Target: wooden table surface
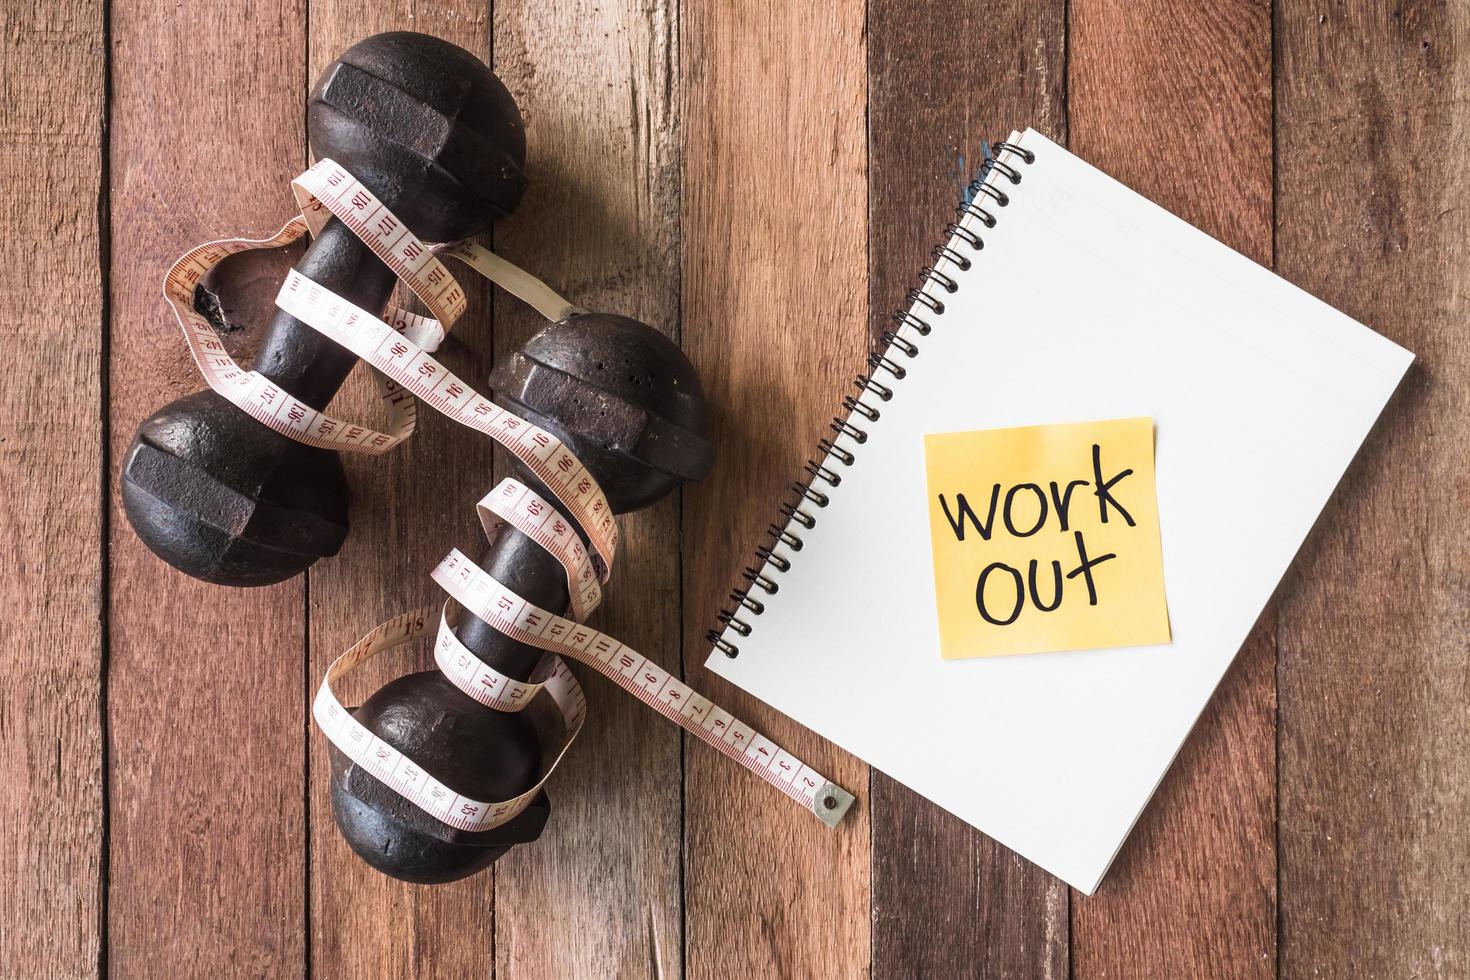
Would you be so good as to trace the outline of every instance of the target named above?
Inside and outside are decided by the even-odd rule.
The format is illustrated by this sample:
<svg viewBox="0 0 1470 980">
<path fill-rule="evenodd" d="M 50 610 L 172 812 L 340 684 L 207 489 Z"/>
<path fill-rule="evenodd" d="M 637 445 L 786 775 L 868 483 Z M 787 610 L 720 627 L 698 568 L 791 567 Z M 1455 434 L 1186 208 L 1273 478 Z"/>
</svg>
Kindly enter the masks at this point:
<svg viewBox="0 0 1470 980">
<path fill-rule="evenodd" d="M 1470 547 L 1467 187 L 1470 181 L 1470 10 L 1464 3 L 1265 0 L 873 0 L 826 5 L 754 0 L 446 0 L 316 1 L 5 0 L 0 209 L 19 247 L 0 277 L 5 366 L 0 671 L 0 976 L 995 977 L 1470 977 Z M 975 169 L 982 142 L 1029 124 L 1419 356 L 1097 896 L 1084 897 L 704 671 L 704 631 Z M 531 193 L 492 243 L 587 306 L 639 316 L 677 337 L 705 378 L 720 458 L 707 480 L 624 522 L 627 543 L 600 621 L 860 793 L 855 813 L 836 834 L 594 677 L 590 727 L 552 784 L 553 819 L 542 839 L 454 886 L 409 887 L 370 872 L 337 837 L 327 801 L 324 746 L 307 717 L 310 695 L 330 659 L 379 620 L 437 598 L 426 572 L 451 546 L 479 547 L 473 503 L 504 469 L 483 440 L 432 415 L 409 445 L 378 461 L 351 460 L 353 532 L 340 555 L 273 589 L 231 591 L 186 580 L 147 553 L 117 506 L 118 463 L 141 417 L 201 384 L 158 292 L 168 262 L 208 238 L 271 232 L 289 213 L 288 181 L 307 161 L 302 100 L 316 72 L 355 39 L 388 28 L 435 32 L 487 58 L 521 102 L 530 141 Z M 445 358 L 473 380 L 535 328 L 535 315 L 503 295 L 478 295 Z M 222 286 L 248 352 L 285 264 L 277 259 L 233 270 Z M 354 418 L 376 418 L 370 386 L 358 378 L 339 402 Z"/>
</svg>

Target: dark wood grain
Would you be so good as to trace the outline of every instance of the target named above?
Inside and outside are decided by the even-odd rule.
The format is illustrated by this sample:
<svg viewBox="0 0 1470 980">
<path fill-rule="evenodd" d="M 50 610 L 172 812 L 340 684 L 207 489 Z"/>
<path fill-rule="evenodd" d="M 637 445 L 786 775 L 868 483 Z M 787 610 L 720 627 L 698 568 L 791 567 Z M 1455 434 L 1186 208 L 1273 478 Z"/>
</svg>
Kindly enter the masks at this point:
<svg viewBox="0 0 1470 980">
<path fill-rule="evenodd" d="M 1274 148 L 1271 8 L 1265 3 L 1084 0 L 1047 0 L 881 1 L 823 7 L 619 0 L 594 6 L 505 0 L 481 0 L 179 4 L 62 1 L 4 9 L 0 203 L 31 263 L 9 262 L 0 281 L 11 425 L 5 428 L 0 702 L 0 976 L 494 976 L 961 976 L 1456 977 L 1470 974 L 1470 595 L 1465 216 L 1469 14 L 1444 2 L 1276 4 Z M 1082 897 L 702 670 L 706 628 L 884 319 L 913 280 L 985 138 L 1029 123 L 1257 260 L 1273 258 L 1284 275 L 1417 352 L 1419 359 L 1097 895 Z M 116 505 L 117 464 L 140 418 L 201 384 L 157 291 L 174 256 L 210 236 L 269 232 L 290 213 L 287 182 L 306 162 L 302 104 L 313 72 L 358 37 L 394 27 L 436 32 L 494 60 L 526 110 L 534 181 L 525 209 L 496 231 L 499 246 L 584 303 L 642 317 L 681 337 L 707 380 L 721 460 L 708 482 L 625 522 L 626 542 L 600 623 L 669 665 L 677 643 L 690 681 L 859 792 L 859 814 L 837 835 L 604 684 L 591 684 L 592 726 L 552 787 L 554 814 L 545 839 L 470 882 L 439 888 L 406 887 L 365 869 L 336 837 L 325 792 L 323 746 L 305 711 L 326 662 L 379 619 L 438 597 L 426 571 L 452 545 L 477 546 L 473 503 L 500 471 L 485 442 L 429 413 L 413 441 L 379 462 L 352 462 L 354 532 L 341 556 L 267 590 L 225 590 L 188 581 L 146 552 Z M 513 300 L 479 293 L 443 357 L 473 381 L 535 325 Z M 245 328 L 231 342 L 250 353 L 285 263 L 279 257 L 227 266 L 221 288 Z M 354 378 L 338 408 L 351 417 L 380 418 L 367 382 Z M 348 699 L 414 664 L 406 657 L 351 685 Z"/>
<path fill-rule="evenodd" d="M 388 617 L 444 599 L 427 574 L 453 546 L 478 554 L 484 541 L 473 505 L 492 484 L 493 461 L 490 440 L 421 406 L 415 437 L 385 456 L 346 460 L 353 487 L 352 533 L 337 558 L 321 562 L 310 571 L 310 672 L 301 696 L 309 701 L 328 664 L 361 635 Z M 313 725 L 307 733 L 310 754 L 311 968 L 318 977 L 489 976 L 494 962 L 494 871 L 448 885 L 412 886 L 380 874 L 355 857 L 336 831 L 328 795 L 326 740 Z M 314 0 L 310 18 L 310 78 L 359 39 L 387 30 L 415 30 L 435 34 L 489 60 L 489 10 L 480 0 L 452 0 L 422 6 L 413 2 L 363 4 L 336 0 Z M 492 338 L 489 293 L 482 280 L 450 262 L 470 301 L 439 356 L 453 371 L 484 389 Z M 357 703 L 390 678 L 433 664 L 426 644 L 414 654 L 388 657 L 347 679 L 346 703 Z M 348 419 L 382 419 L 376 391 L 361 369 L 332 407 Z M 400 288 L 399 303 L 412 303 L 411 294 Z"/>
<path fill-rule="evenodd" d="M 917 275 L 979 165 L 982 139 L 1001 140 L 1013 129 L 1030 125 L 1065 143 L 1063 2 L 935 4 L 913 0 L 876 0 L 868 5 L 869 223 L 868 280 L 870 331 L 874 345 Z M 1066 978 L 1069 963 L 1067 886 L 876 770 L 870 782 L 872 832 L 873 976 L 880 977 Z"/>
<path fill-rule="evenodd" d="M 103 731 L 99 704 L 103 643 L 103 515 L 96 496 L 102 481 L 104 294 L 101 235 L 96 221 L 102 188 L 105 56 L 102 4 L 71 0 L 42 6 L 8 5 L 0 16 L 0 64 L 4 64 L 5 96 L 0 101 L 0 213 L 5 214 L 11 254 L 0 270 L 0 372 L 5 377 L 4 422 L 0 426 L 0 477 L 7 499 L 0 511 L 0 866 L 0 976 L 83 977 L 97 974 L 102 936 Z"/>
<path fill-rule="evenodd" d="M 587 308 L 635 317 L 679 338 L 679 174 L 677 3 L 660 0 L 612 0 L 591 6 L 500 0 L 495 4 L 495 66 L 521 105 L 528 129 L 530 188 L 521 209 L 496 229 L 496 250 L 546 279 L 573 301 Z M 681 833 L 681 738 L 679 730 L 591 670 L 581 670 L 590 708 L 585 730 L 551 783 L 552 818 L 541 840 L 504 858 L 496 867 L 496 975 L 513 978 L 681 976 L 683 959 L 679 840 Z M 649 509 L 620 518 L 622 539 L 604 604 L 593 620 L 600 627 L 677 673 L 680 636 L 679 496 L 676 492 Z M 514 298 L 496 293 L 496 353 L 506 355 L 546 322 Z"/>
<path fill-rule="evenodd" d="M 172 570 L 145 549 L 115 502 L 111 511 L 111 565 L 109 706 L 111 779 L 109 969 L 118 976 L 171 976 L 183 962 L 200 975 L 299 974 L 304 969 L 304 858 L 302 730 L 303 587 L 300 580 L 267 589 L 239 590 L 203 585 Z M 209 238 L 270 234 L 292 211 L 288 183 L 303 162 L 304 43 L 301 6 L 290 0 L 221 7 L 117 0 L 112 5 L 111 255 L 111 493 L 119 465 L 139 421 L 164 403 L 204 387 L 159 292 L 162 276 L 177 254 Z M 276 277 L 239 276 L 227 270 L 220 288 L 228 303 L 252 310 L 242 349 L 260 335 Z"/>
<path fill-rule="evenodd" d="M 706 384 L 718 457 L 712 474 L 684 495 L 685 668 L 691 684 L 841 784 L 865 793 L 867 768 L 703 669 L 707 629 L 814 445 L 866 350 L 865 57 L 863 7 L 855 3 L 819 8 L 773 1 L 764 3 L 683 5 L 681 59 L 684 80 L 683 341 Z M 685 948 L 687 977 L 861 976 L 870 966 L 869 833 L 865 807 L 856 808 L 835 833 L 709 747 L 686 739 Z"/>
<path fill-rule="evenodd" d="M 1270 977 L 1275 973 L 1275 886 L 1274 619 L 1269 610 L 1244 648 L 1095 897 L 1073 896 L 1073 975 L 1079 980 L 1106 977 Z M 1271 30 L 1269 5 L 1255 0 L 1182 4 L 1153 0 L 1124 4 L 1093 0 L 1073 0 L 1069 9 L 1069 130 L 1071 150 L 1255 260 L 1269 264 L 1272 256 L 1272 169 Z"/>
<path fill-rule="evenodd" d="M 1415 352 L 1417 362 L 1335 495 L 1285 586 L 1280 606 L 1281 796 L 1280 802 L 1281 976 L 1286 977 L 1461 977 L 1470 975 L 1470 622 L 1470 485 L 1465 476 L 1470 450 L 1470 347 L 1466 344 L 1467 194 L 1470 184 L 1465 86 L 1470 73 L 1470 11 L 1462 4 L 1419 3 L 1314 5 L 1290 1 L 1277 6 L 1279 143 L 1278 262 L 1284 275 Z"/>
</svg>

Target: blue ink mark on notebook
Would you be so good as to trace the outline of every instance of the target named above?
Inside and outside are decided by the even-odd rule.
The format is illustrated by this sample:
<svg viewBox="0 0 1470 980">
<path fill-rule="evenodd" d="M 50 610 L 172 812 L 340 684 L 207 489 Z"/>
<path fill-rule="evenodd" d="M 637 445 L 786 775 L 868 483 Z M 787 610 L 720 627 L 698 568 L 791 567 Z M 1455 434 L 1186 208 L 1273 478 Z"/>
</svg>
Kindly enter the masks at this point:
<svg viewBox="0 0 1470 980">
<path fill-rule="evenodd" d="M 967 206 L 973 202 L 975 195 L 974 186 L 983 180 L 991 167 L 993 156 L 989 140 L 982 140 L 981 148 L 982 152 L 982 163 L 979 171 L 972 182 L 967 183 L 962 193 L 962 204 Z M 961 159 L 961 172 L 964 172 L 964 159 L 962 154 Z"/>
</svg>

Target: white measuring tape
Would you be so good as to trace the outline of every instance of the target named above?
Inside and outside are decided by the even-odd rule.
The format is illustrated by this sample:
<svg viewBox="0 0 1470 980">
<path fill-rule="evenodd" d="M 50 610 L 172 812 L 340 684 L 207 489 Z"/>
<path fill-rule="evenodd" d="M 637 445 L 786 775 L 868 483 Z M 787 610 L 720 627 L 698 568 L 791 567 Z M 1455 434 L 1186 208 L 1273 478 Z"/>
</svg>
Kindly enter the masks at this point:
<svg viewBox="0 0 1470 980">
<path fill-rule="evenodd" d="M 515 681 L 485 665 L 458 642 L 450 627 L 448 607 L 441 616 L 435 661 L 455 685 L 485 706 L 502 711 L 522 711 L 543 688 L 551 696 L 564 721 L 559 741 L 544 751 L 552 760 L 534 786 L 508 801 L 479 801 L 455 792 L 360 724 L 334 695 L 329 684 L 373 657 L 428 634 L 433 610 L 427 607 L 382 623 L 332 663 L 314 701 L 313 716 L 328 739 L 365 771 L 443 823 L 464 831 L 487 831 L 516 817 L 534 800 L 581 729 L 585 716 L 585 697 L 576 679 L 560 660 L 553 660 L 549 677 L 534 685 Z"/>
<path fill-rule="evenodd" d="M 610 567 L 617 548 L 618 531 L 612 510 L 601 489 L 576 456 L 552 434 L 529 423 L 485 398 L 414 342 L 368 312 L 339 297 L 294 270 L 288 274 L 275 301 L 279 307 L 346 348 L 421 401 L 462 424 L 486 434 L 506 448 L 556 496 L 587 535 L 604 568 Z"/>
<path fill-rule="evenodd" d="M 501 528 L 509 524 L 534 541 L 560 561 L 567 573 L 573 619 L 583 622 L 601 602 L 602 594 L 601 586 L 607 574 L 599 575 L 575 531 L 561 513 L 528 487 L 513 478 L 506 478 L 476 505 L 487 538 L 493 540 Z"/>
<path fill-rule="evenodd" d="M 164 279 L 164 295 L 179 323 L 192 357 L 209 387 L 267 427 L 306 444 L 339 451 L 381 455 L 408 437 L 415 426 L 415 401 L 389 380 L 378 378 L 383 399 L 387 402 L 391 423 L 386 432 L 342 422 L 303 403 L 260 374 L 243 369 L 232 359 L 214 326 L 194 309 L 195 288 L 225 257 L 245 251 L 276 248 L 292 243 L 308 231 L 315 235 L 333 214 L 342 220 L 434 312 L 435 320 L 392 307 L 387 313 L 401 331 L 427 349 L 435 349 L 444 336 L 444 324 L 452 324 L 466 307 L 463 291 L 436 256 L 346 171 L 325 159 L 292 181 L 300 213 L 268 239 L 225 239 L 200 245 L 178 258 Z"/>
<path fill-rule="evenodd" d="M 431 247 L 420 241 L 341 166 L 323 159 L 292 183 L 301 213 L 269 240 L 232 239 L 209 243 L 184 254 L 169 271 L 164 287 L 195 361 L 211 388 L 271 428 L 303 443 L 340 450 L 379 454 L 406 438 L 414 428 L 416 399 L 496 440 L 542 482 L 566 513 L 514 478 L 503 481 L 476 506 L 488 538 L 509 526 L 525 534 L 558 559 L 567 574 L 572 620 L 536 607 L 483 571 L 456 548 L 431 576 L 451 597 L 439 616 L 434 658 L 441 672 L 464 693 L 495 711 L 519 711 L 545 691 L 562 715 L 562 738 L 544 749 L 550 761 L 537 785 L 509 801 L 478 801 L 459 794 L 362 726 L 335 696 L 331 684 L 373 657 L 430 634 L 433 610 L 419 610 L 381 623 L 333 662 L 317 694 L 312 714 L 327 737 L 346 756 L 416 806 L 460 831 L 487 831 L 515 817 L 536 797 L 582 727 L 586 700 L 562 656 L 588 665 L 658 712 L 764 779 L 833 827 L 851 807 L 853 796 L 629 647 L 581 623 L 598 605 L 618 547 L 618 529 L 610 505 L 591 474 L 555 436 L 492 403 L 431 355 L 464 307 L 464 293 L 435 254 L 457 257 L 555 321 L 583 311 L 528 274 L 473 242 Z M 392 422 L 386 433 L 338 421 L 305 405 L 261 375 L 238 367 L 210 323 L 193 309 L 195 287 L 224 257 L 244 250 L 283 246 L 336 216 L 426 303 L 434 318 L 389 310 L 393 326 L 292 270 L 275 301 L 280 308 L 357 355 L 378 374 Z M 453 630 L 463 608 L 505 635 L 548 652 L 535 682 L 517 682 L 488 666 L 461 644 Z"/>
</svg>

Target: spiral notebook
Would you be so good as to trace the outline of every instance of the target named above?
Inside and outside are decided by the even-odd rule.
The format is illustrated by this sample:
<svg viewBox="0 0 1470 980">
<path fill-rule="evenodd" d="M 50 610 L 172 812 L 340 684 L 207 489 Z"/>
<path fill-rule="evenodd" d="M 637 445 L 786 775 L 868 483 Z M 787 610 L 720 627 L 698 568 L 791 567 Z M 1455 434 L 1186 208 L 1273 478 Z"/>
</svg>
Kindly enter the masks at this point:
<svg viewBox="0 0 1470 980">
<path fill-rule="evenodd" d="M 757 551 L 740 603 L 722 614 L 706 666 L 1086 893 L 1095 890 L 1345 470 L 1411 362 L 1412 355 L 1134 193 L 1031 129 L 1001 144 L 904 311 L 889 342 L 813 461 L 811 477 L 782 509 L 784 530 Z M 940 656 L 923 443 L 927 434 L 1137 417 L 1153 419 L 1155 482 L 1169 638 L 1154 645 L 963 659 Z"/>
</svg>

